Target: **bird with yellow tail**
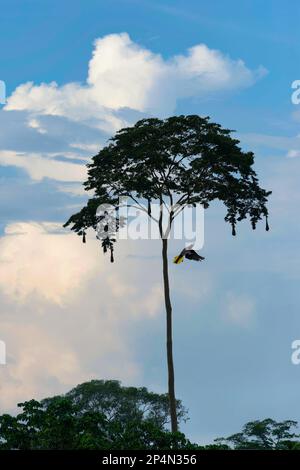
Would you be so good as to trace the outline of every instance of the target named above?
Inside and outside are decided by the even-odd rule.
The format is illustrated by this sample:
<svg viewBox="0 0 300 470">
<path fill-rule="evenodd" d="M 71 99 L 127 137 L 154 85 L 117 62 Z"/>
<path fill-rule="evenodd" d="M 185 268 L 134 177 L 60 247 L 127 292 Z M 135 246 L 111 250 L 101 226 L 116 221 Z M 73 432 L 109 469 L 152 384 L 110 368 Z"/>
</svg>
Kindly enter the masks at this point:
<svg viewBox="0 0 300 470">
<path fill-rule="evenodd" d="M 193 245 L 191 245 L 183 249 L 179 255 L 174 257 L 173 262 L 175 264 L 179 264 L 183 262 L 185 258 L 189 260 L 199 261 L 203 261 L 205 258 L 197 253 L 196 251 L 192 249 L 193 247 Z"/>
</svg>

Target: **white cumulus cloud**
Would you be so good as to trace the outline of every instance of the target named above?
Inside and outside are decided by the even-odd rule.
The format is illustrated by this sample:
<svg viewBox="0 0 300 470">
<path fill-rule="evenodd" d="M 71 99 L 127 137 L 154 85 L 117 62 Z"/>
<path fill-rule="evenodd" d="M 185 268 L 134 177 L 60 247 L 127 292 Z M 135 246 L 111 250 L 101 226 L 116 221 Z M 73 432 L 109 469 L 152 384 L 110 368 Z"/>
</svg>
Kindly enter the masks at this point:
<svg viewBox="0 0 300 470">
<path fill-rule="evenodd" d="M 62 182 L 83 182 L 86 175 L 83 161 L 76 164 L 75 160 L 83 160 L 95 153 L 106 143 L 109 136 L 122 127 L 132 125 L 136 120 L 149 115 L 164 117 L 175 112 L 178 100 L 193 97 L 206 99 L 216 93 L 243 88 L 250 86 L 265 73 L 265 69 L 250 70 L 241 59 L 235 60 L 217 50 L 211 49 L 206 44 L 199 44 L 187 50 L 185 54 L 175 55 L 167 59 L 134 42 L 126 32 L 121 34 L 111 34 L 95 40 L 92 55 L 88 65 L 87 76 L 85 83 L 70 82 L 60 86 L 55 82 L 37 84 L 30 82 L 20 84 L 7 99 L 7 104 L 0 113 L 0 121 L 3 132 L 0 138 L 0 166 L 13 166 L 24 169 L 31 179 L 38 181 L 48 178 Z M 61 161 L 52 157 L 59 153 L 65 157 L 70 156 L 74 161 Z"/>
<path fill-rule="evenodd" d="M 25 153 L 10 151 L 0 150 L 0 165 L 5 166 L 14 166 L 22 169 L 26 171 L 32 180 L 39 181 L 46 177 L 59 181 L 76 182 L 84 182 L 86 175 L 86 168 L 84 165 L 63 161 L 53 159 L 51 153 L 46 153 L 42 154 L 36 153 Z"/>
<path fill-rule="evenodd" d="M 167 60 L 161 56 L 133 42 L 127 33 L 108 35 L 95 41 L 92 57 L 89 63 L 87 81 L 83 84 L 73 82 L 59 87 L 55 82 L 36 85 L 32 82 L 25 83 L 19 86 L 7 100 L 6 110 L 29 110 L 38 114 L 65 116 L 75 120 L 94 120 L 94 124 L 105 129 L 119 128 L 124 122 L 113 113 L 122 108 L 128 108 L 161 116 L 174 112 L 177 100 L 182 98 L 207 96 L 207 93 L 246 87 L 251 85 L 267 71 L 262 66 L 252 72 L 241 59 L 233 60 L 219 51 L 211 49 L 203 43 L 190 48 L 184 55 L 176 55 Z"/>
<path fill-rule="evenodd" d="M 88 241 L 84 246 L 79 238 L 68 230 L 64 231 L 58 223 L 19 222 L 7 225 L 4 236 L 0 238 L 0 295 L 1 307 L 0 328 L 1 340 L 6 342 L 7 364 L 0 367 L 0 407 L 7 410 L 15 407 L 16 403 L 22 400 L 47 396 L 66 391 L 78 383 L 95 378 L 118 378 L 128 383 L 139 383 L 141 379 L 141 364 L 132 347 L 135 330 L 143 327 L 163 312 L 163 303 L 160 272 L 160 260 L 147 260 L 153 266 L 141 275 L 141 262 L 127 258 L 128 251 L 134 249 L 129 240 L 126 245 L 118 244 L 115 263 L 111 264 L 108 258 L 103 255 L 94 234 L 88 233 Z M 162 317 L 162 328 L 164 328 L 164 317 Z"/>
</svg>

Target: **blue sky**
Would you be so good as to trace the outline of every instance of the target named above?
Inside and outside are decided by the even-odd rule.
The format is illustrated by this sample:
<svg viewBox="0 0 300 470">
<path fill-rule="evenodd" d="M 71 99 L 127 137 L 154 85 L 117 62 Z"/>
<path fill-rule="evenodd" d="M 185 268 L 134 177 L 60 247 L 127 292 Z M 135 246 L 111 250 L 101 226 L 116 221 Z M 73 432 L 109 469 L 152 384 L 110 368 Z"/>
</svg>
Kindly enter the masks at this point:
<svg viewBox="0 0 300 470">
<path fill-rule="evenodd" d="M 18 401 L 65 391 L 81 381 L 93 378 L 120 378 L 125 384 L 144 385 L 161 392 L 166 391 L 166 375 L 164 341 L 164 314 L 161 300 L 159 247 L 156 242 L 121 242 L 117 262 L 111 266 L 102 256 L 93 237 L 85 250 L 73 234 L 61 233 L 60 226 L 86 200 L 80 188 L 85 176 L 84 164 L 118 128 L 148 115 L 192 114 L 209 115 L 215 121 L 237 131 L 243 148 L 256 151 L 255 166 L 263 186 L 273 191 L 270 203 L 271 232 L 266 233 L 261 225 L 254 233 L 246 222 L 242 224 L 234 240 L 223 220 L 225 210 L 217 204 L 207 212 L 205 220 L 205 264 L 170 267 L 173 288 L 175 365 L 177 394 L 189 408 L 191 420 L 182 428 L 191 438 L 202 442 L 237 431 L 247 420 L 267 417 L 299 420 L 298 399 L 300 384 L 300 367 L 291 363 L 291 342 L 300 336 L 299 305 L 299 223 L 298 219 L 300 154 L 300 108 L 291 102 L 291 83 L 299 77 L 299 2 L 262 1 L 133 1 L 1 1 L 0 38 L 1 50 L 0 79 L 7 83 L 7 105 L 0 107 L 0 303 L 0 337 L 7 343 L 8 365 L 1 367 L 0 410 L 12 410 Z M 181 245 L 173 245 L 171 256 Z"/>
</svg>

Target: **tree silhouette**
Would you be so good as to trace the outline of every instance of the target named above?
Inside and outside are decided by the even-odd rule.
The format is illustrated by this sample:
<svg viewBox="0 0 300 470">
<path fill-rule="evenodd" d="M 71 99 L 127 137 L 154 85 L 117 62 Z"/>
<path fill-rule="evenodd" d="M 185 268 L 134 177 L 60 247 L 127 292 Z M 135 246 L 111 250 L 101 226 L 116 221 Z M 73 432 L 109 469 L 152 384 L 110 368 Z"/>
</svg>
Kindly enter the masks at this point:
<svg viewBox="0 0 300 470">
<path fill-rule="evenodd" d="M 278 422 L 270 418 L 262 420 L 255 420 L 244 425 L 242 431 L 232 435 L 227 438 L 219 438 L 214 440 L 218 444 L 233 444 L 235 450 L 245 450 L 249 449 L 254 450 L 294 450 L 299 449 L 299 442 L 294 439 L 299 438 L 299 434 L 297 434 L 292 430 L 298 426 L 297 421 L 289 420 Z"/>
<path fill-rule="evenodd" d="M 88 178 L 84 185 L 86 190 L 92 190 L 94 194 L 80 212 L 71 216 L 64 226 L 71 225 L 71 229 L 81 235 L 85 243 L 86 230 L 91 227 L 95 229 L 107 214 L 97 214 L 98 205 L 109 204 L 117 207 L 120 197 L 127 197 L 134 207 L 138 207 L 157 223 L 162 244 L 163 278 L 166 319 L 168 378 L 168 390 L 170 406 L 171 428 L 174 433 L 178 429 L 176 407 L 172 342 L 172 310 L 168 271 L 168 239 L 174 219 L 188 206 L 195 206 L 200 204 L 207 210 L 211 201 L 220 200 L 228 209 L 224 220 L 232 225 L 232 234 L 235 235 L 237 222 L 249 217 L 253 229 L 263 216 L 266 221 L 266 230 L 269 230 L 268 223 L 267 198 L 270 193 L 260 188 L 256 174 L 252 167 L 254 162 L 253 152 L 243 152 L 239 146 L 239 141 L 231 137 L 231 131 L 211 122 L 209 117 L 190 116 L 176 116 L 161 120 L 155 118 L 139 120 L 133 127 L 121 129 L 97 155 L 92 158 L 92 162 L 88 165 Z M 105 236 L 99 236 L 104 252 L 110 250 L 112 262 L 116 237 L 109 232 L 107 223 L 104 227 Z M 159 217 L 155 218 L 150 210 L 153 202 L 159 204 Z M 120 223 L 116 209 L 117 231 Z M 146 208 L 140 201 L 147 201 Z"/>
</svg>

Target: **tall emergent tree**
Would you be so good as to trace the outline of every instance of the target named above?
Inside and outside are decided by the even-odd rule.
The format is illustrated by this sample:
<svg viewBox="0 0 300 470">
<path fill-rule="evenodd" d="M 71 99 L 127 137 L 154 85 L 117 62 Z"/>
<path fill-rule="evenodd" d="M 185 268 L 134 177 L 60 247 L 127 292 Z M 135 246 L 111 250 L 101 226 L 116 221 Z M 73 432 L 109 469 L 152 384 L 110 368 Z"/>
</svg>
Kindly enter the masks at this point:
<svg viewBox="0 0 300 470">
<path fill-rule="evenodd" d="M 228 209 L 224 220 L 232 225 L 232 234 L 236 235 L 236 223 L 249 216 L 253 229 L 263 216 L 266 220 L 266 229 L 268 230 L 267 198 L 270 193 L 260 187 L 253 167 L 254 157 L 253 152 L 243 152 L 239 146 L 239 141 L 231 137 L 231 131 L 211 122 L 208 117 L 191 116 L 177 116 L 162 120 L 152 118 L 140 120 L 132 127 L 121 129 L 88 165 L 88 178 L 84 185 L 86 190 L 93 190 L 94 194 L 80 212 L 73 214 L 66 223 L 85 240 L 86 230 L 90 227 L 97 228 L 99 217 L 96 212 L 98 206 L 102 204 L 117 205 L 120 197 L 126 197 L 158 223 L 162 246 L 163 278 L 166 315 L 168 381 L 168 388 L 171 422 L 171 428 L 174 432 L 178 430 L 175 392 L 172 341 L 172 311 L 168 272 L 168 236 L 175 218 L 185 207 L 200 204 L 206 209 L 212 200 L 220 200 Z M 110 250 L 112 262 L 115 237 L 105 236 L 101 237 L 104 252 Z M 151 212 L 151 205 L 154 201 L 160 205 L 159 217 L 155 218 Z M 147 200 L 147 208 L 140 202 Z M 163 210 L 164 205 L 168 207 L 169 211 Z"/>
</svg>

